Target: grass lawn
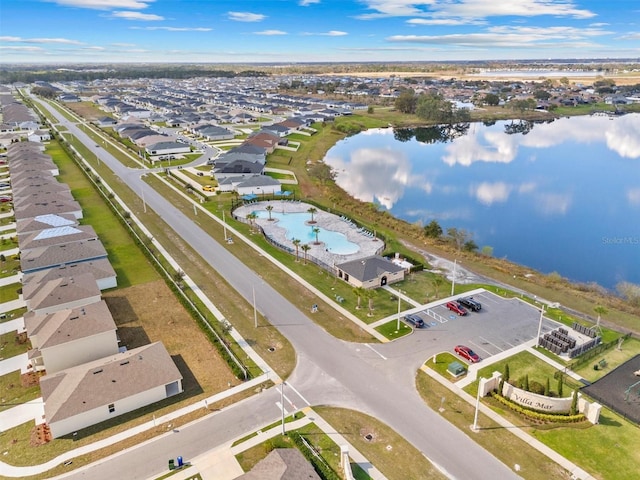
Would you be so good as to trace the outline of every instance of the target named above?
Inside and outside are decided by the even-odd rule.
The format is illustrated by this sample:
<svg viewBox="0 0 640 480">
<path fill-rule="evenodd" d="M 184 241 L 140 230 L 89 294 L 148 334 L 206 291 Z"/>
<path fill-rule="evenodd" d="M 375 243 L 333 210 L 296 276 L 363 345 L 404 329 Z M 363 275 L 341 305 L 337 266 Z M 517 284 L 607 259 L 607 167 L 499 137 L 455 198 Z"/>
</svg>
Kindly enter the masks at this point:
<svg viewBox="0 0 640 480">
<path fill-rule="evenodd" d="M 26 352 L 31 349 L 31 343 L 24 336 L 19 336 L 16 331 L 13 331 L 0 335 L 0 359 L 6 359 Z"/>
<path fill-rule="evenodd" d="M 19 283 L 15 283 L 7 285 L 0 287 L 0 304 L 14 300 L 17 300 L 19 297 L 19 290 L 20 292 L 23 286 Z"/>
<path fill-rule="evenodd" d="M 463 359 L 448 352 L 441 352 L 436 355 L 436 363 L 433 362 L 433 357 L 427 360 L 424 365 L 429 368 L 437 372 L 442 377 L 451 381 L 452 383 L 461 380 L 467 374 L 456 377 L 449 373 L 448 368 L 449 364 L 453 362 L 457 362 L 468 368 L 468 363 Z"/>
<path fill-rule="evenodd" d="M 372 417 L 357 411 L 338 408 L 324 407 L 313 407 L 316 412 L 323 418 L 352 445 L 370 461 L 390 480 L 423 479 L 445 479 L 444 475 L 434 467 L 424 455 L 391 428 Z M 369 442 L 364 436 L 369 434 L 373 437 Z M 387 446 L 391 446 L 390 450 Z"/>
<path fill-rule="evenodd" d="M 20 371 L 16 370 L 0 377 L 0 391 L 1 399 L 0 411 L 6 410 L 15 406 L 34 400 L 40 396 L 40 389 L 38 385 L 30 387 L 23 387 L 21 383 Z M 30 427 L 34 426 L 33 421 L 29 422 Z M 0 439 L 2 438 L 2 434 L 0 431 Z M 0 440 L 0 448 L 3 442 Z"/>
<path fill-rule="evenodd" d="M 587 380 L 593 383 L 598 379 L 610 372 L 618 366 L 624 363 L 635 356 L 640 352 L 640 340 L 632 337 L 623 342 L 620 351 L 615 347 L 595 357 L 581 367 L 576 368 L 575 372 Z M 602 360 L 606 360 L 607 367 L 600 367 L 597 371 L 593 369 L 593 365 L 598 363 Z"/>
<path fill-rule="evenodd" d="M 445 409 L 440 413 L 444 418 L 466 434 L 501 461 L 513 469 L 517 463 L 520 467 L 518 475 L 525 479 L 530 480 L 570 479 L 568 473 L 561 467 L 501 426 L 482 414 L 479 415 L 478 423 L 480 430 L 473 434 L 469 426 L 473 424 L 475 411 L 474 407 L 431 378 L 425 372 L 419 371 L 416 378 L 416 384 L 418 391 L 425 402 L 429 407 L 436 411 L 441 407 Z"/>
<path fill-rule="evenodd" d="M 587 422 L 565 425 L 537 425 L 526 418 L 513 412 L 492 400 L 486 398 L 486 403 L 511 422 L 526 430 L 548 446 L 597 477 L 611 479 L 626 479 L 634 476 L 630 473 L 640 471 L 640 453 L 636 447 L 640 444 L 640 428 L 607 409 L 603 408 L 598 426 Z M 555 391 L 558 383 L 553 378 L 554 368 L 527 352 L 522 352 L 507 359 L 480 370 L 478 377 L 489 377 L 493 371 L 504 371 L 504 364 L 508 363 L 511 378 L 519 378 L 528 373 L 530 382 L 534 380 L 544 385 L 546 378 L 550 378 L 551 391 Z M 580 388 L 580 384 L 565 377 L 564 396 L 568 396 L 573 388 Z M 477 390 L 477 382 L 464 389 L 475 396 Z M 633 355 L 638 345 L 633 345 L 625 355 Z M 603 448 L 604 445 L 616 448 Z"/>
<path fill-rule="evenodd" d="M 0 256 L 0 278 L 2 278 L 14 275 L 20 271 L 20 260 L 13 257 L 5 257 L 4 261 L 2 260 L 2 256 Z"/>
<path fill-rule="evenodd" d="M 413 332 L 413 329 L 402 321 L 399 322 L 400 327 L 398 331 L 398 321 L 396 320 L 392 320 L 388 322 L 375 328 L 376 330 L 390 340 L 394 340 L 400 338 L 409 334 Z"/>
</svg>

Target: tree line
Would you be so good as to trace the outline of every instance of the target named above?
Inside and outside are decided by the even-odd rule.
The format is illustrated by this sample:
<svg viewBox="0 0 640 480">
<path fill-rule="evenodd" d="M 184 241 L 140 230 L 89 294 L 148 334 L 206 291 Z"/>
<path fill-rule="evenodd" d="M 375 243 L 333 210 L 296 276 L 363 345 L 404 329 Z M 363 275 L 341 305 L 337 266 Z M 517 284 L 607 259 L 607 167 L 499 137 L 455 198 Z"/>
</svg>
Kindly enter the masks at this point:
<svg viewBox="0 0 640 480">
<path fill-rule="evenodd" d="M 458 108 L 451 102 L 447 100 L 439 93 L 423 93 L 417 94 L 411 89 L 404 89 L 395 100 L 395 108 L 402 113 L 409 114 L 414 114 L 421 119 L 428 121 L 445 124 L 463 123 L 469 122 L 471 118 L 469 109 L 465 108 Z"/>
</svg>

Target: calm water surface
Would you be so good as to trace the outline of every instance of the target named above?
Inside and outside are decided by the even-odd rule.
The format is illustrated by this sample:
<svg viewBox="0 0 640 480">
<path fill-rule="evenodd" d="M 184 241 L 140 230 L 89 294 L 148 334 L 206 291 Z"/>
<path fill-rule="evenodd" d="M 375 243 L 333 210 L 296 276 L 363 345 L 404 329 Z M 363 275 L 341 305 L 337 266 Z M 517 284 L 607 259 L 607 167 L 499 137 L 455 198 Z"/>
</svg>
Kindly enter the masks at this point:
<svg viewBox="0 0 640 480">
<path fill-rule="evenodd" d="M 371 130 L 341 141 L 328 152 L 325 161 L 335 170 L 337 184 L 360 201 L 377 203 L 397 217 L 425 225 L 435 218 L 445 230 L 451 226 L 473 232 L 473 239 L 480 248 L 486 245 L 493 247 L 493 254 L 547 273 L 554 271 L 575 281 L 596 282 L 611 289 L 622 280 L 640 284 L 640 114 L 629 114 L 615 118 L 591 116 L 566 118 L 546 123 L 498 122 L 490 126 L 474 123 L 454 131 L 435 128 L 397 131 L 390 129 Z"/>
</svg>

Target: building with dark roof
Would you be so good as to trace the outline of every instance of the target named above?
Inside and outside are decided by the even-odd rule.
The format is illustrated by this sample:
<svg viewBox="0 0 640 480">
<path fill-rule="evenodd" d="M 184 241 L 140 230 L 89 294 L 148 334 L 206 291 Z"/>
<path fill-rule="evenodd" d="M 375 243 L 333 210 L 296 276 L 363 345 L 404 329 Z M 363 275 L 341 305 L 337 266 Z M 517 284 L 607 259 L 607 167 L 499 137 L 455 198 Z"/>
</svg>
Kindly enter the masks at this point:
<svg viewBox="0 0 640 480">
<path fill-rule="evenodd" d="M 370 289 L 401 281 L 404 279 L 405 268 L 397 265 L 383 257 L 376 255 L 372 256 L 350 261 L 336 265 L 335 266 L 337 276 L 353 286 Z"/>
</svg>

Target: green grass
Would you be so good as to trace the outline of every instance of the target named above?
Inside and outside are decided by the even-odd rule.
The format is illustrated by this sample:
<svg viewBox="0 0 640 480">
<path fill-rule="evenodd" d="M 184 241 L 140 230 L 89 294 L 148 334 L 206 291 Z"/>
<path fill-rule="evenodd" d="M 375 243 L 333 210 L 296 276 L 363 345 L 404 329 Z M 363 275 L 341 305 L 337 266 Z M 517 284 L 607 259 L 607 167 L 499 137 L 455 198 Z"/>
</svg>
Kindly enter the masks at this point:
<svg viewBox="0 0 640 480">
<path fill-rule="evenodd" d="M 260 429 L 259 431 L 253 432 L 233 442 L 232 447 L 243 443 L 258 435 L 259 432 L 265 432 L 281 424 L 281 419 Z M 285 424 L 289 423 L 304 417 L 305 416 L 303 412 L 296 412 L 295 414 L 291 415 L 285 417 Z"/>
<path fill-rule="evenodd" d="M 2 314 L 4 314 L 4 318 L 0 318 L 0 323 L 6 322 L 11 320 L 15 318 L 19 318 L 25 314 L 27 310 L 26 307 L 22 307 L 17 309 L 9 311 L 4 312 L 0 312 Z"/>
<path fill-rule="evenodd" d="M 13 331 L 0 335 L 0 359 L 5 359 L 25 353 L 31 348 L 30 341 L 21 341 L 21 337 L 19 337 L 16 331 Z"/>
<path fill-rule="evenodd" d="M 576 373 L 590 382 L 594 382 L 614 369 L 640 353 L 640 340 L 632 337 L 623 342 L 620 351 L 615 347 L 593 358 L 582 366 L 575 369 Z M 606 360 L 607 366 L 596 371 L 592 366 L 602 360 Z"/>
<path fill-rule="evenodd" d="M 28 387 L 23 387 L 21 383 L 20 371 L 16 370 L 0 377 L 0 392 L 1 397 L 0 407 L 0 411 L 6 410 L 15 406 L 20 405 L 38 398 L 41 394 L 39 385 Z M 29 424 L 32 428 L 34 424 L 32 420 Z"/>
<path fill-rule="evenodd" d="M 19 297 L 19 292 L 23 286 L 19 283 L 15 283 L 7 285 L 0 287 L 0 304 L 14 300 L 17 300 Z"/>
<path fill-rule="evenodd" d="M 101 196 L 96 195 L 94 188 L 86 177 L 66 154 L 56 142 L 50 142 L 45 153 L 50 154 L 60 170 L 60 181 L 68 184 L 75 199 L 82 205 L 84 216 L 81 223 L 91 225 L 95 230 L 109 254 L 109 260 L 117 274 L 119 288 L 157 280 L 159 276 L 125 229 L 105 203 Z"/>
<path fill-rule="evenodd" d="M 462 359 L 448 352 L 441 352 L 436 355 L 436 363 L 433 362 L 433 357 L 427 360 L 424 365 L 429 368 L 437 372 L 440 376 L 453 382 L 457 381 L 464 377 L 464 375 L 457 377 L 455 377 L 448 372 L 448 365 L 453 362 L 458 362 L 468 368 L 468 363 Z"/>
<path fill-rule="evenodd" d="M 3 261 L 0 255 L 0 278 L 3 278 L 15 275 L 17 273 L 20 271 L 20 261 L 14 257 L 5 257 L 5 260 Z"/>
<path fill-rule="evenodd" d="M 390 340 L 394 340 L 400 338 L 409 334 L 413 332 L 413 329 L 402 321 L 400 321 L 400 329 L 397 328 L 398 324 L 397 320 L 392 320 L 375 328 L 375 330 L 383 335 Z"/>
</svg>

